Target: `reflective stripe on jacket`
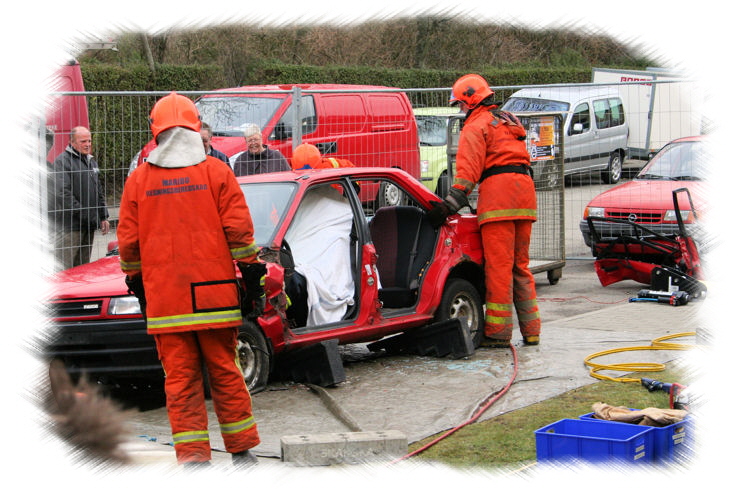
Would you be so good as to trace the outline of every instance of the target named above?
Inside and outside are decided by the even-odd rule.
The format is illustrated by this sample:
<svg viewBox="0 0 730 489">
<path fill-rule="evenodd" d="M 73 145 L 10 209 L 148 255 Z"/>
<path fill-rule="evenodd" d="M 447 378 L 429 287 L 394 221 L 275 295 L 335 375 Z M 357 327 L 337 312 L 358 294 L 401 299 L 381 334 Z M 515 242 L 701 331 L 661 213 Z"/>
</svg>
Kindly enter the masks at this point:
<svg viewBox="0 0 730 489">
<path fill-rule="evenodd" d="M 537 217 L 537 208 L 536 195 L 532 179 L 529 175 L 518 173 L 503 173 L 491 176 L 478 183 L 485 169 L 508 165 L 531 165 L 524 138 L 526 132 L 522 126 L 508 124 L 494 115 L 487 106 L 477 106 L 467 117 L 460 135 L 456 161 L 456 174 L 452 185 L 468 194 L 478 185 L 477 215 L 479 223 L 494 221 L 522 219 L 535 221 Z"/>
<path fill-rule="evenodd" d="M 117 232 L 122 270 L 130 276 L 141 272 L 146 293 L 148 333 L 177 332 L 239 326 L 242 322 L 234 260 L 250 264 L 257 260 L 257 250 L 253 235 L 253 225 L 245 198 L 233 174 L 224 162 L 208 156 L 205 161 L 191 166 L 176 168 L 165 168 L 150 164 L 140 166 L 130 176 L 123 191 Z"/>
</svg>

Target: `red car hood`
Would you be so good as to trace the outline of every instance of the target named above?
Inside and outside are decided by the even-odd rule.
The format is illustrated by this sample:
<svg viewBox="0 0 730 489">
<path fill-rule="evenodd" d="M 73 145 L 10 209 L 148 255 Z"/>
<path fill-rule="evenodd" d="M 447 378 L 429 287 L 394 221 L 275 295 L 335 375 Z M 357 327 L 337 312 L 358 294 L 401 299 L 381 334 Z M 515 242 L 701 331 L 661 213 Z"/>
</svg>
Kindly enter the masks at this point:
<svg viewBox="0 0 730 489">
<path fill-rule="evenodd" d="M 588 206 L 630 210 L 647 209 L 658 209 L 665 210 L 674 208 L 672 191 L 680 188 L 687 188 L 689 192 L 696 210 L 700 211 L 705 205 L 705 195 L 704 182 L 698 181 L 643 180 L 632 180 L 601 193 L 589 202 Z M 687 194 L 683 192 L 678 195 L 679 209 L 689 209 Z"/>
<path fill-rule="evenodd" d="M 73 299 L 97 297 L 108 297 L 126 295 L 127 291 L 124 274 L 121 270 L 119 256 L 108 256 L 90 263 L 62 271 L 52 276 L 50 280 L 54 289 L 54 299 Z"/>
</svg>

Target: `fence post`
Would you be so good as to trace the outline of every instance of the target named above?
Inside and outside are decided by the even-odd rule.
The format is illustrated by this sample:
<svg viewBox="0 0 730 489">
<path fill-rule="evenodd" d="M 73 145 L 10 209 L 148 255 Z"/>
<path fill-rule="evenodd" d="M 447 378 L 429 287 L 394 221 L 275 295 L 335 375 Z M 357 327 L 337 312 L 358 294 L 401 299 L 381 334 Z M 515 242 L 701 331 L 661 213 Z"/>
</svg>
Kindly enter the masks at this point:
<svg viewBox="0 0 730 489">
<path fill-rule="evenodd" d="M 293 87 L 292 104 L 294 110 L 292 128 L 292 150 L 298 147 L 302 142 L 302 122 L 301 116 L 302 94 L 301 87 Z"/>
</svg>

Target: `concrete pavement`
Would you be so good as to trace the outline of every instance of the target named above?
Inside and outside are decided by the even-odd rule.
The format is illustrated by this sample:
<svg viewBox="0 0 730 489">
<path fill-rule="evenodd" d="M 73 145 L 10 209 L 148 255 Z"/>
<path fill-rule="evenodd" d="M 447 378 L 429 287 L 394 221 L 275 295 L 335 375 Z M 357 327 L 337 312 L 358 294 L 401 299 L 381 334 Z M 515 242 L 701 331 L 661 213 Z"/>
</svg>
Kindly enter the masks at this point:
<svg viewBox="0 0 730 489">
<path fill-rule="evenodd" d="M 300 460 L 295 465 L 282 460 L 282 440 L 294 436 L 326 436 L 353 432 L 352 423 L 363 433 L 389 432 L 401 433 L 410 443 L 457 426 L 470 418 L 484 398 L 504 388 L 516 366 L 510 350 L 478 349 L 472 357 L 458 360 L 409 356 L 391 356 L 366 353 L 358 344 L 343 348 L 347 381 L 327 390 L 327 400 L 303 384 L 272 383 L 266 391 L 253 395 L 253 405 L 262 443 L 253 450 L 261 460 L 260 466 L 278 468 L 308 465 Z M 650 345 L 652 340 L 666 335 L 703 329 L 705 301 L 677 307 L 654 303 L 628 303 L 627 298 L 636 294 L 643 285 L 625 282 L 609 288 L 596 288 L 587 262 L 568 265 L 561 285 L 547 286 L 538 278 L 538 295 L 541 299 L 541 313 L 544 320 L 540 346 L 522 347 L 518 331 L 512 337 L 517 350 L 516 380 L 506 394 L 480 417 L 480 421 L 545 400 L 573 389 L 595 382 L 584 363 L 588 355 L 619 347 Z M 161 408 L 138 413 L 132 420 L 134 436 L 127 448 L 137 464 L 175 465 L 165 410 Z M 599 363 L 691 361 L 692 351 L 658 350 L 596 358 Z M 230 456 L 224 452 L 211 404 L 209 414 L 214 463 L 224 470 L 230 466 Z M 695 336 L 672 342 L 695 343 Z M 589 310 L 573 315 L 574 308 Z M 333 403 L 341 415 L 332 414 Z M 605 372 L 619 377 L 624 372 Z M 313 466 L 322 465 L 312 456 Z M 346 413 L 347 422 L 343 421 L 341 413 Z"/>
</svg>

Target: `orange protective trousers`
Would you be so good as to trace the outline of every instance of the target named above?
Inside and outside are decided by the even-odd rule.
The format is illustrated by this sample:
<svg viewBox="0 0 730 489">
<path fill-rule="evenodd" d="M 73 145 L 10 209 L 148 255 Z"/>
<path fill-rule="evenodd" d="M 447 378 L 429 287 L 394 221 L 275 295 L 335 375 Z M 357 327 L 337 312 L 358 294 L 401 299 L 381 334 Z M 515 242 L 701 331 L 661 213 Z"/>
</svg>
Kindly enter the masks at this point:
<svg viewBox="0 0 730 489">
<path fill-rule="evenodd" d="M 213 405 L 218 420 L 226 451 L 232 453 L 240 452 L 254 447 L 260 442 L 252 411 L 251 402 L 237 356 L 237 328 L 220 328 L 187 332 L 154 334 L 160 360 L 166 373 L 165 387 L 168 417 L 171 426 L 173 441 L 178 463 L 203 462 L 211 459 L 211 449 L 209 439 L 207 410 L 204 396 L 202 363 L 207 367 Z"/>
<path fill-rule="evenodd" d="M 537 301 L 534 278 L 529 268 L 529 249 L 532 220 L 513 220 L 489 221 L 480 225 L 485 261 L 486 304 L 485 337 L 506 340 L 511 340 L 513 325 L 512 319 L 513 305 L 517 315 L 520 330 L 523 336 L 540 335 L 541 323 Z"/>
</svg>

